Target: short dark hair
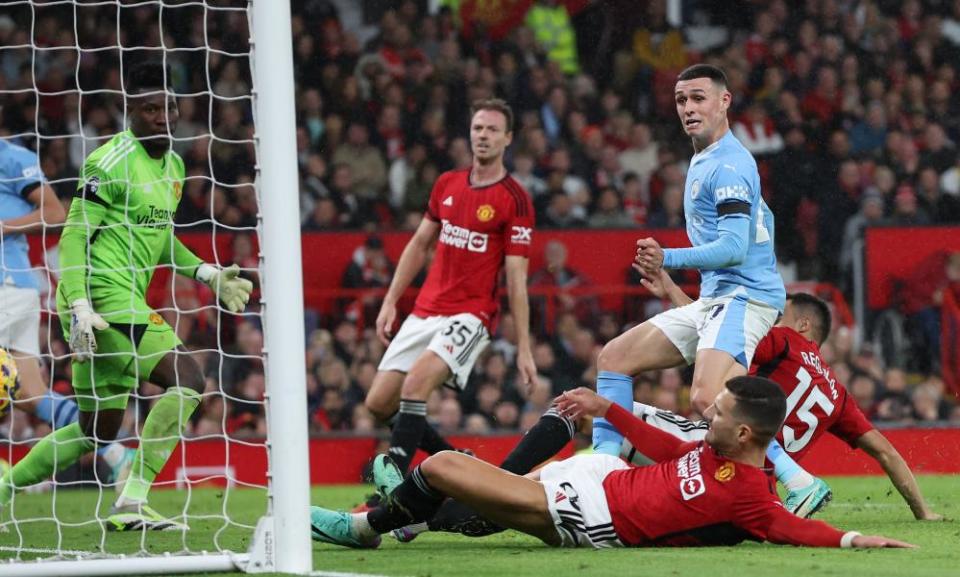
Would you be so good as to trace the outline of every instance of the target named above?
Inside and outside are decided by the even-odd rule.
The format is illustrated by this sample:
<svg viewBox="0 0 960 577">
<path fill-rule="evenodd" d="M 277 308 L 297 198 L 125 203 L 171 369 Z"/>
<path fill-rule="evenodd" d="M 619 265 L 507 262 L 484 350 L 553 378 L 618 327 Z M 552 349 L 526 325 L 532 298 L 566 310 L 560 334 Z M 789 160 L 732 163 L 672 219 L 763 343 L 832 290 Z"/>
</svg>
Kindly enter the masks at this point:
<svg viewBox="0 0 960 577">
<path fill-rule="evenodd" d="M 754 431 L 758 444 L 765 445 L 776 436 L 784 421 L 786 414 L 786 397 L 779 385 L 766 378 L 753 376 L 739 376 L 727 381 L 726 388 L 733 396 L 736 402 L 734 410 L 736 416 L 741 419 Z"/>
<path fill-rule="evenodd" d="M 829 307 L 825 301 L 813 295 L 806 293 L 794 293 L 787 295 L 787 300 L 791 303 L 793 307 L 799 307 L 803 314 L 812 315 L 814 322 L 815 339 L 818 344 L 822 344 L 829 336 L 831 331 L 832 321 L 831 313 Z"/>
<path fill-rule="evenodd" d="M 495 111 L 503 114 L 506 120 L 506 132 L 512 132 L 513 129 L 514 117 L 512 109 L 504 100 L 497 98 L 480 100 L 476 101 L 471 105 L 471 120 L 477 112 L 484 110 Z"/>
<path fill-rule="evenodd" d="M 682 71 L 677 77 L 677 81 L 685 81 L 700 78 L 708 78 L 712 80 L 714 84 L 724 89 L 728 86 L 727 78 L 723 70 L 719 67 L 707 64 L 695 64 Z"/>
<path fill-rule="evenodd" d="M 170 74 L 162 62 L 153 60 L 142 62 L 131 67 L 128 73 L 125 87 L 127 94 L 136 94 L 146 91 L 157 91 L 166 89 L 169 85 Z"/>
</svg>

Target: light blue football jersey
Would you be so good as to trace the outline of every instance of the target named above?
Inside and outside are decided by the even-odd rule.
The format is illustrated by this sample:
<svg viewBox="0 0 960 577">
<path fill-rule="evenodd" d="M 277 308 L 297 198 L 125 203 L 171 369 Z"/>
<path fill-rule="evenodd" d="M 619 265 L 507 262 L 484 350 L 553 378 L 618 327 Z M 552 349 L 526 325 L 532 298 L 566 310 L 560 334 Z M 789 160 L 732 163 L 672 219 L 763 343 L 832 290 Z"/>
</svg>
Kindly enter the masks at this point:
<svg viewBox="0 0 960 577">
<path fill-rule="evenodd" d="M 25 196 L 36 185 L 45 181 L 36 154 L 27 149 L 0 139 L 0 222 L 28 214 L 37 208 Z M 39 289 L 39 284 L 29 261 L 27 240 L 25 234 L 4 234 L 0 254 L 0 282 L 5 285 L 12 285 L 17 287 Z"/>
<path fill-rule="evenodd" d="M 785 287 L 777 269 L 774 248 L 774 216 L 762 199 L 759 176 L 755 160 L 749 152 L 729 130 L 722 138 L 693 157 L 686 176 L 684 206 L 687 234 L 694 248 L 718 240 L 718 207 L 729 202 L 744 202 L 750 205 L 749 244 L 745 261 L 737 266 L 712 270 L 701 270 L 701 297 L 725 296 L 743 286 L 749 299 L 770 305 L 782 311 L 785 303 Z"/>
</svg>

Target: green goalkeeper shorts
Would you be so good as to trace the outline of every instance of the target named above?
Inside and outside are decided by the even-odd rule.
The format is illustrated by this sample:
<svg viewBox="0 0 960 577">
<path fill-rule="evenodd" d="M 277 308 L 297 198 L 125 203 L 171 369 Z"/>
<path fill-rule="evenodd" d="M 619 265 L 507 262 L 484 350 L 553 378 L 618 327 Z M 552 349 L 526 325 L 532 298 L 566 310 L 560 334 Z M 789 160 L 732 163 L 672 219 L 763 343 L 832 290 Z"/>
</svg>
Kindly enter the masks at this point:
<svg viewBox="0 0 960 577">
<path fill-rule="evenodd" d="M 150 314 L 148 324 L 129 324 L 111 323 L 109 328 L 95 332 L 97 348 L 94 358 L 84 362 L 72 361 L 72 383 L 80 411 L 91 412 L 107 409 L 126 409 L 129 394 L 137 388 L 139 382 L 148 380 L 154 369 L 166 353 L 174 349 L 182 343 L 170 325 L 156 312 Z M 68 341 L 70 332 L 70 313 L 60 315 L 61 325 Z"/>
</svg>

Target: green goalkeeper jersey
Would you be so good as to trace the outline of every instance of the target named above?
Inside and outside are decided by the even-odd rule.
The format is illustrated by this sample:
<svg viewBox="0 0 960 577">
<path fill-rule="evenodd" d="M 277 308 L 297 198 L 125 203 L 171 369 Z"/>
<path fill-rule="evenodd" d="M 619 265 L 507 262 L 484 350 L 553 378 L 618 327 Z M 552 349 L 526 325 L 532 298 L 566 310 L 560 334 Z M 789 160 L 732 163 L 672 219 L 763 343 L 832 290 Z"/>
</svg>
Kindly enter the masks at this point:
<svg viewBox="0 0 960 577">
<path fill-rule="evenodd" d="M 76 299 L 87 298 L 107 322 L 142 324 L 150 321 L 152 311 L 146 303 L 147 288 L 158 265 L 173 264 L 179 273 L 194 276 L 201 261 L 173 235 L 174 216 L 180 201 L 185 174 L 183 160 L 172 149 L 159 158 L 152 158 L 133 134 L 128 130 L 117 135 L 89 155 L 85 160 L 76 196 L 70 208 L 60 243 L 61 280 L 58 290 L 58 306 L 63 314 Z"/>
</svg>

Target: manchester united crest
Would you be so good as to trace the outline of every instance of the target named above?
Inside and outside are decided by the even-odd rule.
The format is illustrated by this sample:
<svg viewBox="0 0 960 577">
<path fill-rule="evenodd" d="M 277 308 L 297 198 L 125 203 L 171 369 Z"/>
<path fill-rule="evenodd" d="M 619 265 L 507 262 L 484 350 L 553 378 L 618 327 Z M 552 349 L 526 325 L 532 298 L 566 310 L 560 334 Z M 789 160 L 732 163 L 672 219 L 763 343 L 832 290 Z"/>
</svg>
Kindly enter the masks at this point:
<svg viewBox="0 0 960 577">
<path fill-rule="evenodd" d="M 174 182 L 173 186 L 175 198 L 179 201 L 181 199 L 182 195 L 182 183 L 178 182 Z"/>
<path fill-rule="evenodd" d="M 733 479 L 735 475 L 735 466 L 733 462 L 727 461 L 717 469 L 714 476 L 717 481 L 725 483 Z"/>
<path fill-rule="evenodd" d="M 477 210 L 477 217 L 480 222 L 487 222 L 493 219 L 495 215 L 495 209 L 490 204 L 485 204 L 480 206 Z"/>
<path fill-rule="evenodd" d="M 159 314 L 154 312 L 149 315 L 149 322 L 155 325 L 163 325 L 164 321 L 163 317 Z"/>
</svg>

